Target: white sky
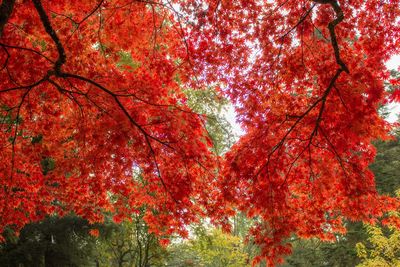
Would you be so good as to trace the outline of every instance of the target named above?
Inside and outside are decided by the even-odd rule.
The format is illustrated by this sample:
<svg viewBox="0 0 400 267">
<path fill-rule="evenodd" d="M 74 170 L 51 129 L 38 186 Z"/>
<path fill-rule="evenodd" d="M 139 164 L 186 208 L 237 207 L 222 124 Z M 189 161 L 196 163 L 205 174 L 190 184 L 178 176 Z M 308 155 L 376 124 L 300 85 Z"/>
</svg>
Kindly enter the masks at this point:
<svg viewBox="0 0 400 267">
<path fill-rule="evenodd" d="M 231 124 L 234 136 L 237 137 L 238 137 L 244 134 L 244 131 L 236 121 L 236 113 L 234 109 L 233 105 L 230 104 L 228 108 L 226 114 L 225 112 L 225 117 L 230 124 Z"/>
<path fill-rule="evenodd" d="M 390 113 L 387 119 L 387 121 L 391 122 L 395 122 L 399 119 L 398 118 L 400 111 L 400 104 L 398 103 L 392 103 L 388 105 L 388 110 L 389 108 Z M 386 67 L 389 69 L 398 69 L 400 65 L 400 55 L 395 55 L 397 56 L 393 56 L 386 64 Z"/>
</svg>

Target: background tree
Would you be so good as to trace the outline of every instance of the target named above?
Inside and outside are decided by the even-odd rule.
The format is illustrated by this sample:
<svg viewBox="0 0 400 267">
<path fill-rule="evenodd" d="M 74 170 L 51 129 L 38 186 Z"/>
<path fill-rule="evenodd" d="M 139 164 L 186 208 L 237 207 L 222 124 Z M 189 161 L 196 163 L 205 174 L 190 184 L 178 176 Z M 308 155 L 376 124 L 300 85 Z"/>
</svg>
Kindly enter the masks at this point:
<svg viewBox="0 0 400 267">
<path fill-rule="evenodd" d="M 7 238 L 5 243 L 0 244 L 0 261 L 2 266 L 64 266 L 94 266 L 98 240 L 88 233 L 92 227 L 86 220 L 75 216 L 68 216 L 61 218 L 53 217 L 49 217 L 40 222 L 29 224 L 24 227 L 17 238 L 12 230 L 8 229 L 4 235 Z"/>
<path fill-rule="evenodd" d="M 361 258 L 361 263 L 356 266 L 360 267 L 385 266 L 398 266 L 400 263 L 400 232 L 395 222 L 383 220 L 376 225 L 364 225 L 368 234 L 368 238 L 367 238 L 361 242 L 357 243 L 356 247 L 358 256 Z M 396 212 L 392 216 L 398 217 L 400 213 Z M 396 195 L 400 196 L 400 191 L 396 189 Z"/>
<path fill-rule="evenodd" d="M 360 261 L 357 255 L 356 246 L 357 243 L 367 239 L 368 236 L 361 223 L 348 222 L 346 225 L 346 235 L 337 235 L 335 241 L 325 242 L 314 238 L 305 240 L 297 239 L 293 241 L 293 253 L 285 259 L 285 263 L 281 266 L 305 267 L 310 266 L 321 267 L 326 266 L 339 267 L 356 266 Z"/>
<path fill-rule="evenodd" d="M 222 96 L 220 92 L 218 92 L 216 88 L 208 88 L 201 90 L 186 90 L 185 93 L 188 98 L 188 105 L 197 113 L 204 117 L 206 129 L 213 143 L 212 149 L 216 154 L 221 156 L 230 149 L 237 137 L 234 135 L 232 127 L 225 117 L 228 111 L 228 100 Z"/>
<path fill-rule="evenodd" d="M 137 267 L 160 266 L 164 266 L 164 263 L 167 256 L 167 252 L 165 246 L 166 244 L 161 245 L 158 237 L 153 233 L 149 233 L 149 230 L 146 224 L 143 220 L 143 213 L 133 217 L 131 221 L 126 221 L 119 224 L 110 223 L 110 226 L 105 228 L 106 232 L 100 232 L 100 237 L 99 241 L 100 245 L 98 258 L 104 258 L 108 259 L 106 266 L 127 267 Z"/>
<path fill-rule="evenodd" d="M 393 140 L 387 141 L 385 142 L 381 141 L 377 141 L 375 144 L 377 148 L 377 154 L 375 158 L 375 161 L 371 164 L 371 168 L 375 174 L 376 184 L 377 190 L 382 194 L 388 194 L 394 196 L 397 189 L 400 188 L 400 182 L 399 178 L 400 174 L 400 141 L 398 133 Z"/>
<path fill-rule="evenodd" d="M 27 224 L 22 230 L 18 237 L 10 229 L 5 232 L 6 242 L 0 245 L 0 261 L 3 266 L 36 266 L 40 267 L 49 266 L 100 266 L 133 267 L 162 266 L 167 258 L 167 253 L 165 248 L 161 246 L 156 235 L 148 232 L 148 228 L 142 218 L 138 216 L 130 222 L 127 221 L 119 224 L 109 221 L 102 224 L 90 225 L 88 221 L 73 215 L 60 218 L 53 216 L 37 223 Z"/>
<path fill-rule="evenodd" d="M 234 267 L 239 267 L 250 266 L 249 261 L 250 261 L 249 256 L 244 250 L 243 240 L 238 237 L 224 233 L 220 230 L 216 229 L 209 231 L 201 227 L 196 229 L 195 235 L 191 240 L 172 246 L 170 254 L 170 260 L 167 265 L 170 266 L 193 266 L 216 267 L 221 267 L 225 266 Z"/>
<path fill-rule="evenodd" d="M 365 225 L 366 229 L 369 235 L 365 245 L 365 241 L 362 243 L 357 243 L 357 254 L 361 259 L 361 263 L 356 266 L 360 267 L 383 267 L 398 266 L 400 263 L 399 256 L 400 258 L 400 232 L 396 227 L 392 226 L 387 227 L 383 228 L 377 225 Z"/>
</svg>

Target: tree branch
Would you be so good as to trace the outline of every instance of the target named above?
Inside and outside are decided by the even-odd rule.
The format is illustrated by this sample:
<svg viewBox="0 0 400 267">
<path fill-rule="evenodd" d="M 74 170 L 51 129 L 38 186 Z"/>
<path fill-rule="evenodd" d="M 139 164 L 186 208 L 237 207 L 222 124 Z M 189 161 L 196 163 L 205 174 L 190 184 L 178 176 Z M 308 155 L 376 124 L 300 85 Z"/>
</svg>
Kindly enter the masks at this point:
<svg viewBox="0 0 400 267">
<path fill-rule="evenodd" d="M 36 85 L 48 79 L 52 76 L 63 78 L 71 78 L 80 80 L 92 85 L 106 93 L 111 97 L 112 97 L 120 109 L 128 119 L 132 125 L 136 127 L 143 135 L 151 154 L 160 180 L 162 185 L 166 191 L 177 204 L 179 203 L 168 189 L 166 184 L 162 178 L 160 169 L 156 158 L 156 154 L 150 140 L 153 140 L 171 149 L 175 149 L 167 143 L 150 134 L 139 124 L 134 120 L 120 100 L 118 94 L 117 94 L 91 79 L 75 74 L 64 72 L 60 69 L 66 62 L 66 55 L 64 47 L 52 26 L 48 16 L 42 5 L 41 0 L 32 0 L 34 6 L 47 33 L 51 38 L 55 44 L 58 52 L 58 58 L 54 65 L 54 70 L 49 70 L 46 76 L 34 85 Z M 104 1 L 100 1 L 97 6 L 82 22 L 97 10 Z M 7 91 L 27 88 L 25 86 L 21 87 L 9 88 Z M 55 85 L 55 82 L 50 81 L 51 84 Z M 61 89 L 57 85 L 56 88 Z"/>
<path fill-rule="evenodd" d="M 334 52 L 335 58 L 337 63 L 341 68 L 341 69 L 347 73 L 349 73 L 349 69 L 341 58 L 340 55 L 340 51 L 335 31 L 335 27 L 341 22 L 343 21 L 344 17 L 343 11 L 336 0 L 311 0 L 317 3 L 324 4 L 330 4 L 334 10 L 336 14 L 336 18 L 330 22 L 329 21 L 328 27 L 331 41 Z"/>
<path fill-rule="evenodd" d="M 61 69 L 62 65 L 66 62 L 66 56 L 64 48 L 58 36 L 51 25 L 50 21 L 42 5 L 40 0 L 32 0 L 37 11 L 39 15 L 41 21 L 46 31 L 52 39 L 56 45 L 59 57 L 58 58 L 54 65 L 54 70 L 57 75 L 61 73 Z"/>
<path fill-rule="evenodd" d="M 12 13 L 14 7 L 15 1 L 16 0 L 3 0 L 1 5 L 0 6 L 0 37 L 2 36 L 4 27 L 5 25 L 8 21 Z"/>
</svg>

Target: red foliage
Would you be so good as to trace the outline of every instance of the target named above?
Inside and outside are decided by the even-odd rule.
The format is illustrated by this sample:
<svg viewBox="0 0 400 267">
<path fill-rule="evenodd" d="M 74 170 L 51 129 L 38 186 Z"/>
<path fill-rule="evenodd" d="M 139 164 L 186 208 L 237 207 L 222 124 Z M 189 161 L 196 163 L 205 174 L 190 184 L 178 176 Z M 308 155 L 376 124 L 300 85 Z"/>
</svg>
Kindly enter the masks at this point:
<svg viewBox="0 0 400 267">
<path fill-rule="evenodd" d="M 93 236 L 94 237 L 99 237 L 100 234 L 98 229 L 90 229 L 89 232 L 89 234 Z"/>
<path fill-rule="evenodd" d="M 140 208 L 146 207 L 146 220 L 152 231 L 163 235 L 175 232 L 185 235 L 185 225 L 207 214 L 214 222 L 224 224 L 234 207 L 260 220 L 252 231 L 263 251 L 258 259 L 266 258 L 270 266 L 279 261 L 279 255 L 290 253 L 290 246 L 284 242 L 292 235 L 330 239 L 335 232 L 343 232 L 342 219 L 369 221 L 398 206 L 397 200 L 376 194 L 373 174 L 368 168 L 376 153 L 370 141 L 386 137 L 390 127 L 376 112 L 385 99 L 384 81 L 389 75 L 383 64 L 400 50 L 399 1 L 343 1 L 329 0 L 299 1 L 229 1 L 225 0 L 151 1 L 21 1 L 3 0 L 0 6 L 0 161 L 0 231 L 9 225 L 17 229 L 50 213 L 64 214 L 73 211 L 93 222 L 101 221 L 104 210 L 113 212 L 115 221 L 124 220 Z M 218 83 L 227 97 L 237 104 L 236 110 L 245 133 L 218 164 L 209 147 L 211 143 L 203 127 L 204 119 L 187 108 L 183 86 L 198 87 Z"/>
</svg>

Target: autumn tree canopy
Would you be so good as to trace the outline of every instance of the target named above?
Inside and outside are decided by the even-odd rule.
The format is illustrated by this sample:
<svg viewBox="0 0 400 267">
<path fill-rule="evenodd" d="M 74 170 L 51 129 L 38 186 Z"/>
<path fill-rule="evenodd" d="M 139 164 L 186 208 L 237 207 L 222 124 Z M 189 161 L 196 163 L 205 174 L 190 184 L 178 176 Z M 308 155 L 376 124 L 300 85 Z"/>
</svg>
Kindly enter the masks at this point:
<svg viewBox="0 0 400 267">
<path fill-rule="evenodd" d="M 291 250 L 287 240 L 292 235 L 330 239 L 335 233 L 344 231 L 342 219 L 373 221 L 386 211 L 399 207 L 397 199 L 377 194 L 373 174 L 368 168 L 376 152 L 370 141 L 387 138 L 391 126 L 378 115 L 377 108 L 389 99 L 383 83 L 390 78 L 384 63 L 400 50 L 399 1 L 279 0 L 275 1 L 179 0 L 114 0 L 78 1 L 2 0 L 0 6 L 0 233 L 7 226 L 17 231 L 27 223 L 39 220 L 49 214 L 63 215 L 72 211 L 94 223 L 102 220 L 103 212 L 112 212 L 117 223 L 143 209 L 151 231 L 159 235 L 186 234 L 186 225 L 208 215 L 212 222 L 227 225 L 227 218 L 238 209 L 257 222 L 251 233 L 261 249 L 260 261 L 264 257 L 271 266 Z M 205 127 L 208 117 L 189 109 L 185 88 L 201 90 L 212 86 L 233 103 L 245 133 L 225 156 L 215 155 L 211 138 Z"/>
</svg>

